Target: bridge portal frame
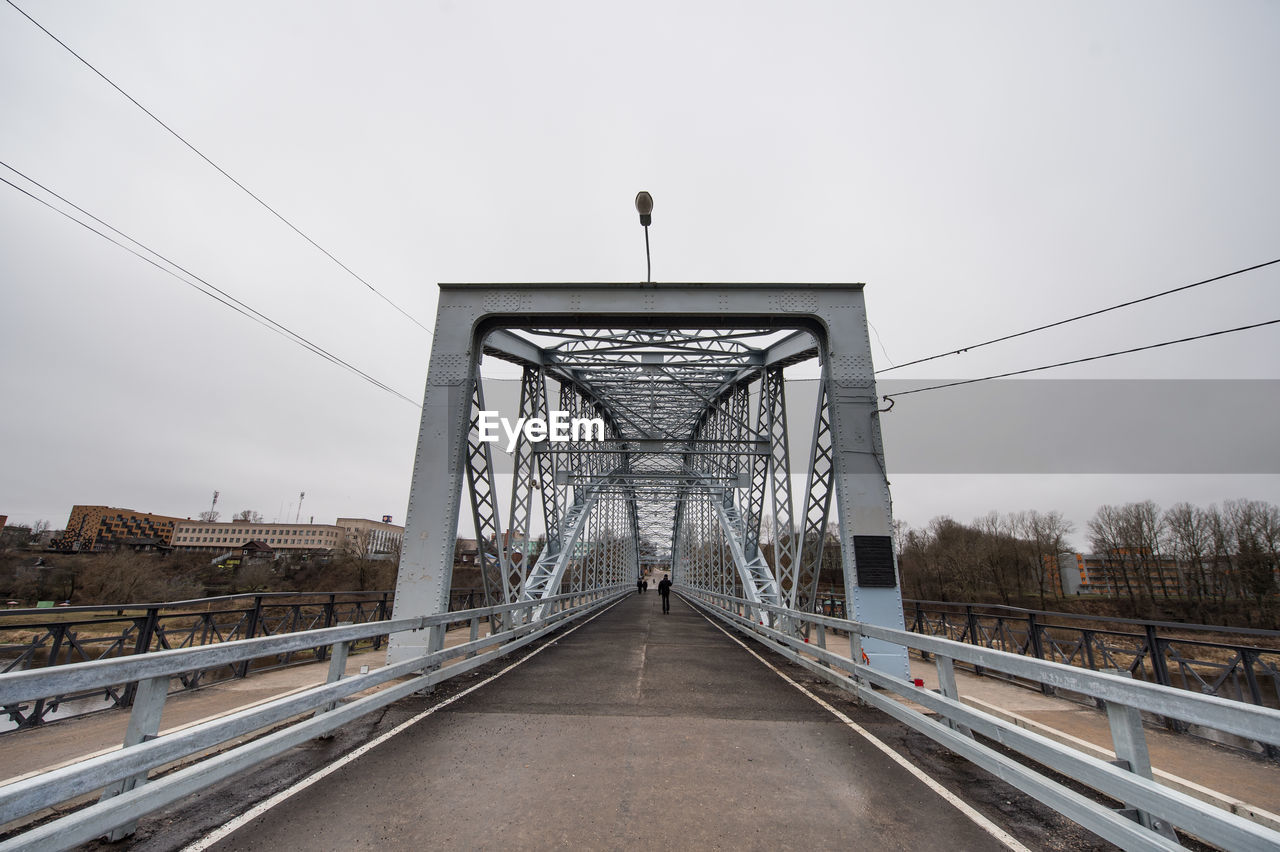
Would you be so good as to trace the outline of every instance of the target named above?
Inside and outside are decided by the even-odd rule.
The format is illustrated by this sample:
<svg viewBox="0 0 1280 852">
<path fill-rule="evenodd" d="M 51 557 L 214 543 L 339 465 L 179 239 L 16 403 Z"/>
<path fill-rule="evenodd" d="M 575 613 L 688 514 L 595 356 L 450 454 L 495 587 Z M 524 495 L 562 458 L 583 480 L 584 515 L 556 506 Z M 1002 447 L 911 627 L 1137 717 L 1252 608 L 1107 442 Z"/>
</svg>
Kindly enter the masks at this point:
<svg viewBox="0 0 1280 852">
<path fill-rule="evenodd" d="M 426 384 L 394 610 L 398 618 L 447 613 L 463 479 L 468 469 L 469 434 L 480 359 L 487 346 L 499 345 L 510 360 L 538 366 L 539 349 L 504 329 L 543 328 L 790 329 L 809 333 L 787 337 L 765 352 L 761 368 L 765 374 L 817 349 L 830 445 L 824 456 L 834 482 L 846 597 L 853 620 L 898 630 L 904 626 L 899 575 L 891 545 L 892 507 L 885 468 L 863 288 L 859 283 L 546 283 L 442 283 Z M 870 639 L 862 648 L 872 666 L 895 675 L 909 675 L 905 647 Z M 397 636 L 388 647 L 392 664 L 438 649 L 440 631 Z M 805 559 L 792 534 L 786 559 L 792 600 L 796 593 L 796 570 Z M 784 509 L 790 526 L 792 509 Z"/>
</svg>

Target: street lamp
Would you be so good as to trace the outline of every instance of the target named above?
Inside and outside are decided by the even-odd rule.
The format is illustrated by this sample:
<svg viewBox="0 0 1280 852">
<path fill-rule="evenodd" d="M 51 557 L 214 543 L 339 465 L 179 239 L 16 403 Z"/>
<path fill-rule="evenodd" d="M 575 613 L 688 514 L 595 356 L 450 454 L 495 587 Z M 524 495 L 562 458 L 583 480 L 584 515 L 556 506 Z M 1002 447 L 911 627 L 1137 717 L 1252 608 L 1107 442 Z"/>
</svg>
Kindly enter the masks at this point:
<svg viewBox="0 0 1280 852">
<path fill-rule="evenodd" d="M 651 195 L 646 191 L 640 191 L 635 197 L 635 206 L 640 218 L 640 223 L 645 229 L 646 263 L 646 283 L 651 283 L 651 268 L 648 229 L 652 221 L 653 200 Z"/>
</svg>

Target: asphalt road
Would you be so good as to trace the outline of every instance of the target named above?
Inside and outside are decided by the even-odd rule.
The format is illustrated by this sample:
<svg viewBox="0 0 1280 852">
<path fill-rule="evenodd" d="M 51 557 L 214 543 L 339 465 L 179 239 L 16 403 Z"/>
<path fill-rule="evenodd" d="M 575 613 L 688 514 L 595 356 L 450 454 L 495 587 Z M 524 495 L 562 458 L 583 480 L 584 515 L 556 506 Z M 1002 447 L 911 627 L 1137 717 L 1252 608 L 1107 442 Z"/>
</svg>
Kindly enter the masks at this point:
<svg viewBox="0 0 1280 852">
<path fill-rule="evenodd" d="M 1004 849 L 995 838 L 823 708 L 783 681 L 688 606 L 673 598 L 671 615 L 662 615 L 657 593 L 631 596 L 507 674 L 438 711 L 235 831 L 212 847 L 217 850 L 438 849 L 718 849 Z M 246 810 L 253 801 L 340 757 L 346 751 L 468 685 L 451 681 L 434 695 L 400 701 L 379 718 L 352 724 L 339 735 L 143 821 L 128 849 L 175 849 Z M 987 775 L 883 717 L 847 701 L 834 689 L 823 697 L 920 764 L 1032 848 L 1101 849 L 1107 846 Z M 792 673 L 817 691 L 813 679 L 793 668 Z"/>
</svg>

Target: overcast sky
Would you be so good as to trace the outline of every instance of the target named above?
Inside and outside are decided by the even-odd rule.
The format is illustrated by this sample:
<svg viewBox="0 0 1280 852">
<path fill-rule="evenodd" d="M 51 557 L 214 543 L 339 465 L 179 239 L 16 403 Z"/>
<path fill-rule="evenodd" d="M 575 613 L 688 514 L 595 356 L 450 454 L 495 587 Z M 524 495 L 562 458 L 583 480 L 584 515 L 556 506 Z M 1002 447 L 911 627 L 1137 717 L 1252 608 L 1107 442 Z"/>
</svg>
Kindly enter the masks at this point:
<svg viewBox="0 0 1280 852">
<path fill-rule="evenodd" d="M 1280 5 L 1273 3 L 983 3 L 219 2 L 14 2 L 262 199 L 428 328 L 433 325 L 438 281 L 633 281 L 644 277 L 643 238 L 631 202 L 640 188 L 654 194 L 653 278 L 660 281 L 863 281 L 879 368 L 1280 257 Z M 216 488 L 224 515 L 246 508 L 291 521 L 303 490 L 302 517 L 405 515 L 419 410 L 253 323 L 3 184 L 0 188 L 0 515 L 63 526 L 72 503 L 99 503 L 187 517 L 206 509 Z M 7 4 L 0 4 L 0 159 L 416 401 L 422 398 L 430 336 L 282 224 Z M 964 521 L 991 510 L 1062 509 L 1080 528 L 1099 504 L 1151 498 L 1164 505 L 1248 497 L 1280 502 L 1280 475 L 1266 474 L 892 475 L 896 515 L 917 526 L 944 512 Z M 968 378 L 1280 318 L 1280 265 L 1047 333 L 890 374 L 895 378 Z M 1044 379 L 1280 379 L 1280 325 L 1043 374 Z M 906 396 L 882 422 L 891 447 L 894 417 L 913 404 Z M 1245 400 L 1223 420 L 1256 417 Z M 0 176 L 48 197 L 2 167 Z"/>
</svg>

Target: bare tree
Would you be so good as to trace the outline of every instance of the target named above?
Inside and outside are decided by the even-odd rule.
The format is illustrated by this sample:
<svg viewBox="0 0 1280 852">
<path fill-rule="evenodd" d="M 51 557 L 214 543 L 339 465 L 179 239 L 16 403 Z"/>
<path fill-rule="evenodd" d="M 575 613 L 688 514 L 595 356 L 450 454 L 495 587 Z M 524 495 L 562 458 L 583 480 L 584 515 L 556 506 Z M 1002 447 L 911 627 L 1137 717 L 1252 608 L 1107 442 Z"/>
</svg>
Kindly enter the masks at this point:
<svg viewBox="0 0 1280 852">
<path fill-rule="evenodd" d="M 232 516 L 232 520 L 237 521 L 255 523 L 263 523 L 263 517 L 259 512 L 248 509 L 244 509 Z"/>
<path fill-rule="evenodd" d="M 220 512 L 213 510 L 205 510 L 198 514 L 199 520 L 206 523 L 212 523 L 217 521 L 220 516 Z"/>
<path fill-rule="evenodd" d="M 1066 536 L 1074 531 L 1074 524 L 1064 518 L 1061 513 L 1055 510 L 1044 513 L 1032 510 L 1023 516 L 1022 533 L 1030 545 L 1041 609 L 1046 608 L 1046 596 L 1049 591 L 1056 591 L 1059 587 L 1058 582 L 1051 579 L 1050 572 L 1058 571 L 1057 556 L 1066 550 Z"/>
<path fill-rule="evenodd" d="M 1253 600 L 1264 622 L 1272 621 L 1271 600 L 1276 591 L 1277 552 L 1280 536 L 1280 509 L 1269 503 L 1243 499 L 1227 501 L 1223 506 L 1235 540 L 1236 565 L 1240 578 L 1241 591 Z"/>
<path fill-rule="evenodd" d="M 1022 592 L 1022 575 L 1016 539 L 1012 532 L 1014 521 L 1013 516 L 1002 517 L 993 511 L 975 520 L 972 526 L 981 535 L 978 541 L 979 561 L 990 578 L 1003 603 L 1007 605 L 1011 603 L 1011 593 L 1016 592 L 1020 597 Z"/>
<path fill-rule="evenodd" d="M 1184 592 L 1191 600 L 1196 612 L 1196 620 L 1203 621 L 1205 617 L 1205 602 L 1211 593 L 1213 578 L 1210 561 L 1213 542 L 1212 524 L 1208 513 L 1186 502 L 1181 502 L 1167 509 L 1164 514 L 1163 523 L 1169 550 L 1175 559 L 1180 573 L 1180 581 Z"/>
<path fill-rule="evenodd" d="M 1101 560 L 1112 581 L 1119 581 L 1130 601 L 1132 615 L 1138 615 L 1138 601 L 1125 551 L 1128 536 L 1123 512 L 1120 508 L 1104 504 L 1096 511 L 1087 528 L 1090 547 Z"/>
</svg>

